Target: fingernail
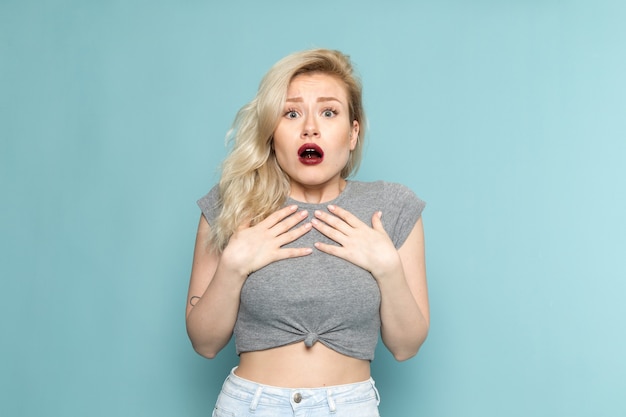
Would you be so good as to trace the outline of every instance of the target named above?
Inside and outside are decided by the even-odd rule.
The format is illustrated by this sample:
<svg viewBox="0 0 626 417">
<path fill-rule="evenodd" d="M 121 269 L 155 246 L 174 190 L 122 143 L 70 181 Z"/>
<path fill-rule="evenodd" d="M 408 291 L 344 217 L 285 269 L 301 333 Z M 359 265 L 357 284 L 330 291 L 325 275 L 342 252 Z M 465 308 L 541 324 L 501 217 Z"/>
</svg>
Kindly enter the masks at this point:
<svg viewBox="0 0 626 417">
<path fill-rule="evenodd" d="M 335 210 L 335 206 L 333 205 L 328 205 L 328 210 L 332 212 L 333 211 Z"/>
</svg>

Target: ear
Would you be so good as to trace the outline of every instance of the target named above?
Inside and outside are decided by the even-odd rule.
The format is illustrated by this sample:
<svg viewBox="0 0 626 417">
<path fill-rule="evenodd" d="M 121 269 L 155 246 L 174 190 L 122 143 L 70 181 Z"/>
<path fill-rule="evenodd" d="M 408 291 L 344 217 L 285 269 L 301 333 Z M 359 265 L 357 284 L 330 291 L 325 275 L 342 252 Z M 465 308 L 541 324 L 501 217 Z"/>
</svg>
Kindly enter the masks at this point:
<svg viewBox="0 0 626 417">
<path fill-rule="evenodd" d="M 358 142 L 358 137 L 360 129 L 359 123 L 356 119 L 352 122 L 352 126 L 350 134 L 350 149 L 351 151 L 355 149 L 356 145 Z"/>
</svg>

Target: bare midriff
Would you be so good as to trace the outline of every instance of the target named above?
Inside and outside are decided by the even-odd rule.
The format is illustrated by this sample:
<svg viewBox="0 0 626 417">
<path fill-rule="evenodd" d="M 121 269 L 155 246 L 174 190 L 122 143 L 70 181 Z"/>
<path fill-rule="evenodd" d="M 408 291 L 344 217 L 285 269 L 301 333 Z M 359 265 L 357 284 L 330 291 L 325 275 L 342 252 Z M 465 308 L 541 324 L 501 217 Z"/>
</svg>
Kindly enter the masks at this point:
<svg viewBox="0 0 626 417">
<path fill-rule="evenodd" d="M 354 358 L 338 353 L 318 342 L 308 349 L 303 342 L 261 351 L 245 352 L 240 354 L 240 362 L 235 372 L 236 376 L 262 384 L 290 388 L 312 388 L 348 384 L 366 381 L 370 376 L 370 361 Z"/>
</svg>

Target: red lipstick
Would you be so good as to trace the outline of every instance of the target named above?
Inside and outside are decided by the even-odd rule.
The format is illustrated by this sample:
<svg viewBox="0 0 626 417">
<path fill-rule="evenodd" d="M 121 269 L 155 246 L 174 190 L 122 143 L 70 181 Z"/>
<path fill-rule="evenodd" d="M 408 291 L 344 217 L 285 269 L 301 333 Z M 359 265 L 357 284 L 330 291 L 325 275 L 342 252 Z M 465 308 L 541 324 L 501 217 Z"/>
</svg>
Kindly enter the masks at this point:
<svg viewBox="0 0 626 417">
<path fill-rule="evenodd" d="M 322 162 L 324 157 L 324 153 L 322 149 L 317 145 L 313 143 L 307 143 L 298 148 L 298 153 L 299 159 L 302 164 L 309 165 L 314 165 L 318 164 Z"/>
</svg>

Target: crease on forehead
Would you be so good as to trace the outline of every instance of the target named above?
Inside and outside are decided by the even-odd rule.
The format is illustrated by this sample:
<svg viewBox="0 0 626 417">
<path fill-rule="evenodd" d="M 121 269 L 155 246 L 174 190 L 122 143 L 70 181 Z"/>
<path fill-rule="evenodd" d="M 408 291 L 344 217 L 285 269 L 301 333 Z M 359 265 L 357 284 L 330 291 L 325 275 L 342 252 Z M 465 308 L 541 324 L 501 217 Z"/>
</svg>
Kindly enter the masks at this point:
<svg viewBox="0 0 626 417">
<path fill-rule="evenodd" d="M 319 102 L 323 102 L 336 101 L 340 103 L 342 101 L 335 97 L 330 96 L 328 97 L 318 97 L 316 101 Z M 303 102 L 303 98 L 298 96 L 295 97 L 286 99 L 286 102 Z"/>
<path fill-rule="evenodd" d="M 331 89 L 338 87 L 341 92 L 341 95 L 345 96 L 345 101 L 335 94 L 331 93 L 331 95 L 320 93 L 324 95 L 316 98 L 315 102 L 328 102 L 333 101 L 346 105 L 348 96 L 347 86 L 345 86 L 342 80 L 335 75 L 322 72 L 309 72 L 295 75 L 291 81 L 288 88 L 287 95 L 295 82 L 302 82 L 309 85 L 314 84 L 318 84 L 322 82 L 326 84 L 330 84 Z M 287 102 L 296 103 L 305 101 L 301 95 L 297 95 L 287 96 L 285 100 Z M 323 89 L 327 89 L 325 85 Z"/>
</svg>

